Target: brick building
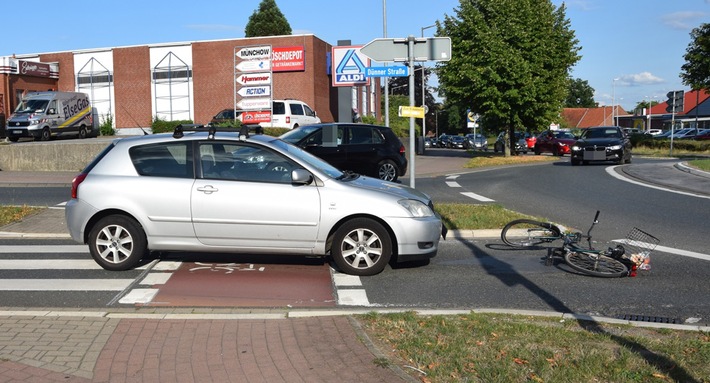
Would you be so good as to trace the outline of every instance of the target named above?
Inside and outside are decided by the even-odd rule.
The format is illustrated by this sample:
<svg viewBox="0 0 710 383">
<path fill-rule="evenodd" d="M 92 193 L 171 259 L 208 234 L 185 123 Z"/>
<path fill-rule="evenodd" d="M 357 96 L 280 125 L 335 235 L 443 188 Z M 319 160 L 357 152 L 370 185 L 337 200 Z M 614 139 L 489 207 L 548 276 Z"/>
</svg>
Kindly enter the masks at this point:
<svg viewBox="0 0 710 383">
<path fill-rule="evenodd" d="M 51 90 L 84 92 L 88 94 L 102 121 L 110 116 L 119 134 L 140 134 L 139 128 L 149 128 L 155 116 L 164 120 L 192 120 L 196 123 L 207 123 L 219 111 L 233 107 L 238 98 L 235 94 L 235 52 L 243 47 L 271 45 L 273 53 L 279 52 L 278 59 L 272 59 L 272 99 L 292 98 L 302 100 L 313 108 L 324 122 L 338 120 L 338 90 L 332 86 L 329 68 L 331 45 L 312 35 L 289 35 L 225 40 L 154 44 L 0 57 L 0 117 L 9 116 L 26 92 Z M 377 84 L 369 87 L 352 88 L 353 107 L 371 115 L 379 116 L 380 94 Z"/>
</svg>

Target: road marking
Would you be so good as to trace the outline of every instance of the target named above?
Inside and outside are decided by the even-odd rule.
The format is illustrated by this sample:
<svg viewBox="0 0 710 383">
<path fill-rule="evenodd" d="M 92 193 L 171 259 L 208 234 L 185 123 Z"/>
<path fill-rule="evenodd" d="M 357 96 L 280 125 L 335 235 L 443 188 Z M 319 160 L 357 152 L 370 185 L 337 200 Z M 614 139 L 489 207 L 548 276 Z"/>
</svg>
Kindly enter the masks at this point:
<svg viewBox="0 0 710 383">
<path fill-rule="evenodd" d="M 12 269 L 17 270 L 68 270 L 72 269 L 81 270 L 98 270 L 103 269 L 92 259 L 85 260 L 63 259 L 56 259 L 48 260 L 44 259 L 40 260 L 30 259 L 14 259 L 12 260 L 0 260 L 0 269 L 4 270 L 8 270 Z"/>
<path fill-rule="evenodd" d="M 121 291 L 131 284 L 135 280 L 131 279 L 0 279 L 0 291 Z"/>
<path fill-rule="evenodd" d="M 654 185 L 637 181 L 623 176 L 615 171 L 615 168 L 622 165 L 616 165 L 605 168 L 606 172 L 613 177 L 626 182 L 658 190 L 679 194 L 689 196 L 697 197 L 706 199 L 710 199 L 710 196 L 688 192 L 680 191 Z"/>
<path fill-rule="evenodd" d="M 371 306 L 365 289 L 356 287 L 362 287 L 362 283 L 359 277 L 340 273 L 331 268 L 331 274 L 336 291 L 338 305 L 349 306 Z"/>
<path fill-rule="evenodd" d="M 662 246 L 656 246 L 654 250 L 662 252 L 679 255 L 687 257 L 710 261 L 710 254 L 706 254 L 690 251 Z M 628 239 L 617 239 L 611 241 L 614 242 L 624 244 L 628 243 Z M 653 247 L 653 245 L 641 242 L 636 245 L 643 245 L 647 247 Z"/>
<path fill-rule="evenodd" d="M 494 200 L 471 192 L 462 192 L 461 194 L 465 196 L 470 198 L 475 199 L 482 202 L 495 202 Z"/>
<path fill-rule="evenodd" d="M 483 202 L 495 202 L 494 200 L 471 192 L 462 192 L 461 194 L 467 197 Z M 461 185 L 455 181 L 460 175 L 457 174 L 447 175 L 445 183 L 452 188 L 461 188 Z"/>
<path fill-rule="evenodd" d="M 150 303 L 157 294 L 160 289 L 133 289 L 118 301 L 119 303 L 124 304 L 145 304 Z"/>
<path fill-rule="evenodd" d="M 20 245 L 13 246 L 9 245 L 0 246 L 0 253 L 15 253 L 19 254 L 32 253 L 88 253 L 89 251 L 87 245 Z"/>
</svg>

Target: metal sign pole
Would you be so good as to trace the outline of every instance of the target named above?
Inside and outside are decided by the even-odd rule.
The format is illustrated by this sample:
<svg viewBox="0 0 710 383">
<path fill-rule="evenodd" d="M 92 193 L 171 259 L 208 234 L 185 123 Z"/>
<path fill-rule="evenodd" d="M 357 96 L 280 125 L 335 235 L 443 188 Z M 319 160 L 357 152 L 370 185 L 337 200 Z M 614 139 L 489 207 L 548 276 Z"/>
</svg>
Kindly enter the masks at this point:
<svg viewBox="0 0 710 383">
<path fill-rule="evenodd" d="M 410 106 L 414 106 L 415 102 L 414 85 L 415 85 L 414 76 L 414 36 L 408 36 L 408 61 L 410 70 L 409 73 L 409 96 Z M 410 143 L 410 186 L 415 189 L 415 137 L 416 139 L 414 117 L 410 117 L 409 141 Z"/>
</svg>

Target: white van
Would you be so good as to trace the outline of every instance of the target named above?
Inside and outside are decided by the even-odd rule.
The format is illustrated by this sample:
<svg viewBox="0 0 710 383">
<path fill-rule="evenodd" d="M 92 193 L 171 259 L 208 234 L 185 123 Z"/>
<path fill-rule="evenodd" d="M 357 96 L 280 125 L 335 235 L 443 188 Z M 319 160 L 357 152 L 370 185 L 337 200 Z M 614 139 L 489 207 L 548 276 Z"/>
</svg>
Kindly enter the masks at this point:
<svg viewBox="0 0 710 383">
<path fill-rule="evenodd" d="M 98 130 L 95 123 L 91 105 L 87 93 L 48 91 L 28 93 L 14 111 L 6 123 L 6 135 L 10 141 L 16 142 L 22 137 L 31 137 L 37 140 L 47 141 L 54 136 L 74 135 L 80 138 L 93 137 L 98 136 Z"/>
<path fill-rule="evenodd" d="M 321 122 L 315 111 L 302 101 L 290 99 L 286 99 L 284 100 L 273 100 L 272 109 L 272 119 L 271 123 L 261 123 L 261 127 L 271 127 L 292 129 L 304 125 L 316 124 Z"/>
</svg>

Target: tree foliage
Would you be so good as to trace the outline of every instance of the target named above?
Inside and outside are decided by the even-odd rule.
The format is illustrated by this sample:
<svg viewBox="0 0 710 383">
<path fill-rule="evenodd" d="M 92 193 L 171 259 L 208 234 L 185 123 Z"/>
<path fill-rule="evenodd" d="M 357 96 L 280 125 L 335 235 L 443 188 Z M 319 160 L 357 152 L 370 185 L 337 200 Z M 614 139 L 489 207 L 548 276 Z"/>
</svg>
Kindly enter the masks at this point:
<svg viewBox="0 0 710 383">
<path fill-rule="evenodd" d="M 284 35 L 290 35 L 292 31 L 291 27 L 287 20 L 276 4 L 275 0 L 262 0 L 258 7 L 249 18 L 245 30 L 245 37 L 273 36 Z"/>
<path fill-rule="evenodd" d="M 490 132 L 506 128 L 510 131 L 527 129 L 538 130 L 557 120 L 568 92 L 569 71 L 578 60 L 578 42 L 567 18 L 565 4 L 555 7 L 550 0 L 461 0 L 453 16 L 445 15 L 443 22 L 438 23 L 438 36 L 450 36 L 452 43 L 452 57 L 450 61 L 437 63 L 437 72 L 440 84 L 440 93 L 445 95 L 447 104 L 455 104 L 462 110 L 470 109 L 482 115 L 484 127 Z"/>
<path fill-rule="evenodd" d="M 681 68 L 681 77 L 684 84 L 689 86 L 694 90 L 710 90 L 710 24 L 706 23 L 690 31 L 691 41 L 688 46 L 684 58 L 686 62 Z"/>
<path fill-rule="evenodd" d="M 570 79 L 569 84 L 569 91 L 564 106 L 570 108 L 591 108 L 597 105 L 594 99 L 594 89 L 589 85 L 588 81 L 577 78 L 578 79 Z"/>
<path fill-rule="evenodd" d="M 424 100 L 429 112 L 425 115 L 427 131 L 434 131 L 436 117 L 434 112 L 437 103 L 428 85 L 431 73 L 430 69 L 420 65 L 415 65 L 414 70 L 414 90 L 415 106 L 422 106 L 422 72 L 423 74 L 425 88 L 424 90 L 425 96 Z M 388 82 L 390 94 L 406 96 L 407 103 L 404 105 L 409 106 L 409 76 L 403 77 L 393 77 L 389 78 Z M 416 123 L 421 127 L 420 119 L 415 119 Z"/>
</svg>

